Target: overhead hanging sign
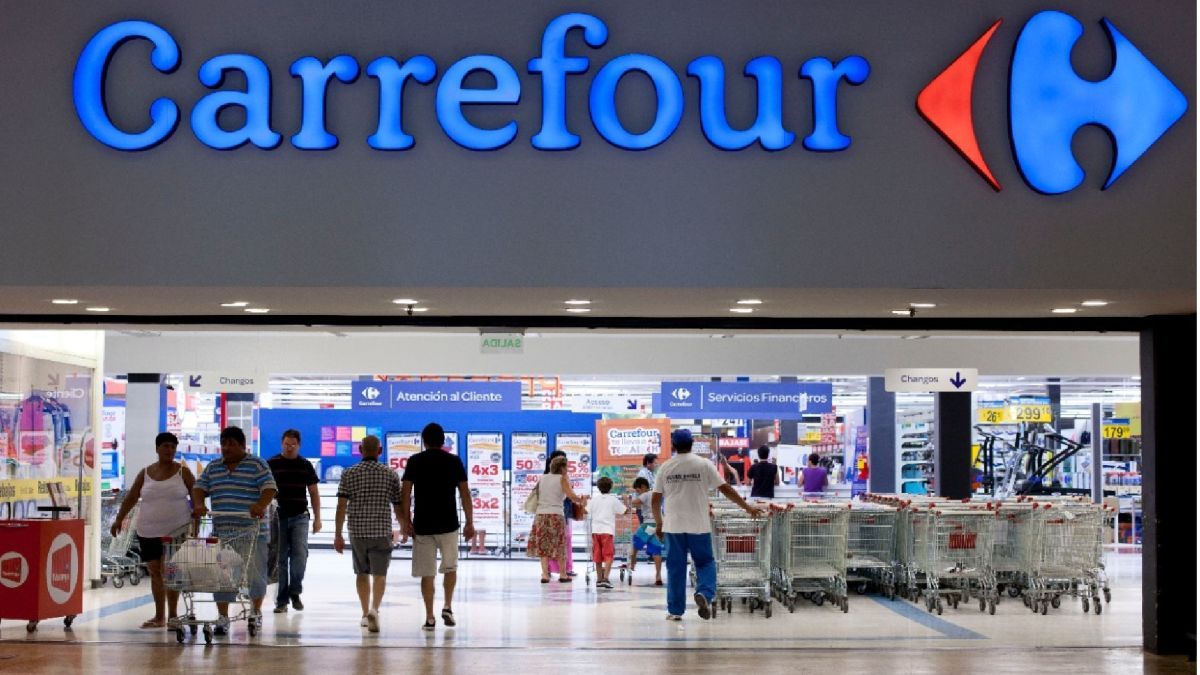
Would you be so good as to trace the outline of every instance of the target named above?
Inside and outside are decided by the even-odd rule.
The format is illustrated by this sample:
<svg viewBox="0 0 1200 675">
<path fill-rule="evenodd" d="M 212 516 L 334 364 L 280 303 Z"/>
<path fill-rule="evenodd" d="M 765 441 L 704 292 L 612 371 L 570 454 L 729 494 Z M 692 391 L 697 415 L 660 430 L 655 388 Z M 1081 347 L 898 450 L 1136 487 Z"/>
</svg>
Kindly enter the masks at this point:
<svg viewBox="0 0 1200 675">
<path fill-rule="evenodd" d="M 588 413 L 629 414 L 639 412 L 649 408 L 651 404 L 650 397 L 645 396 L 614 394 L 566 394 L 562 397 L 563 407 L 573 412 Z"/>
<path fill-rule="evenodd" d="M 521 408 L 521 385 L 517 382 L 462 381 L 456 382 L 396 382 L 356 381 L 352 384 L 351 401 L 353 410 L 389 410 L 403 412 L 518 412 Z"/>
<path fill-rule="evenodd" d="M 978 385 L 978 370 L 971 368 L 915 368 L 913 369 L 886 369 L 885 374 L 885 389 L 890 392 L 909 392 L 913 393 L 934 392 L 968 392 L 976 390 Z"/>
<path fill-rule="evenodd" d="M 731 417 L 797 419 L 803 416 L 830 413 L 833 409 L 832 383 L 720 382 L 663 382 L 661 386 L 662 412 L 673 417 L 710 418 L 722 418 Z"/>
<path fill-rule="evenodd" d="M 269 377 L 259 372 L 238 372 L 223 371 L 219 372 L 211 372 L 191 373 L 186 375 L 186 385 L 190 390 L 213 393 L 261 393 L 269 390 Z"/>
</svg>

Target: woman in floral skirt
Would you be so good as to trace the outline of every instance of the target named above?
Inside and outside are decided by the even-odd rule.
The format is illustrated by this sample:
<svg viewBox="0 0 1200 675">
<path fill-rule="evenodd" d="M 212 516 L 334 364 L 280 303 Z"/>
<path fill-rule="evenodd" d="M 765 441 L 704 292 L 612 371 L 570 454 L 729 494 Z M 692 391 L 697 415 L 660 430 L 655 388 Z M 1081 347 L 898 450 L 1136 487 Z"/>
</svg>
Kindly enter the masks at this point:
<svg viewBox="0 0 1200 675">
<path fill-rule="evenodd" d="M 527 556 L 541 559 L 542 574 L 541 583 L 550 583 L 550 563 L 552 559 L 558 563 L 560 583 L 569 583 L 572 579 L 566 572 L 566 559 L 568 555 L 565 540 L 566 524 L 563 506 L 564 500 L 568 499 L 577 504 L 582 500 L 572 491 L 567 475 L 567 460 L 565 455 L 552 459 L 549 473 L 542 475 L 537 485 L 538 505 L 527 547 Z"/>
</svg>

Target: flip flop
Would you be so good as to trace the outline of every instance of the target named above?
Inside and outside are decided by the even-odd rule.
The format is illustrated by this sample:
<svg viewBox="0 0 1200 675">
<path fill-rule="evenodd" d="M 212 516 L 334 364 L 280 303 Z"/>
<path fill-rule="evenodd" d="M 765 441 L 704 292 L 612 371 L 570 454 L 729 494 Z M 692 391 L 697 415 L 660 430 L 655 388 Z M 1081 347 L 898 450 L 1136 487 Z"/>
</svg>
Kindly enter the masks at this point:
<svg viewBox="0 0 1200 675">
<path fill-rule="evenodd" d="M 152 619 L 146 621 L 141 624 L 140 629 L 161 629 L 166 627 L 167 625 L 165 621 Z"/>
<path fill-rule="evenodd" d="M 547 584 L 550 583 L 550 579 L 548 578 L 543 578 L 539 581 L 543 584 Z"/>
</svg>

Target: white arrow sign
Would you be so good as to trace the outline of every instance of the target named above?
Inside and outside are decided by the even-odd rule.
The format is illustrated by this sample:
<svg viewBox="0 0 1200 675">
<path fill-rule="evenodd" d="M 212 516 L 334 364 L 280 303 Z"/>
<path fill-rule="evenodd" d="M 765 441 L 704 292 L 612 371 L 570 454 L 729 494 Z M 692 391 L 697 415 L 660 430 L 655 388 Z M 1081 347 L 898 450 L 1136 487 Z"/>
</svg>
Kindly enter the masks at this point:
<svg viewBox="0 0 1200 675">
<path fill-rule="evenodd" d="M 886 369 L 885 374 L 885 390 L 892 392 L 974 392 L 978 386 L 978 370 L 971 368 L 919 368 L 917 369 Z"/>
</svg>

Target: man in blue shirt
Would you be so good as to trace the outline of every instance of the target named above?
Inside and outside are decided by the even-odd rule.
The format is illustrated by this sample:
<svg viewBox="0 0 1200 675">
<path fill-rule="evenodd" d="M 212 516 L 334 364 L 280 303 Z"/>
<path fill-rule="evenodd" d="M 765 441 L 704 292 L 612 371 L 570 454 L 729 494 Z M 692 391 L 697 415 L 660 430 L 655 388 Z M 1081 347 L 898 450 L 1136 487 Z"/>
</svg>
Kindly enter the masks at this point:
<svg viewBox="0 0 1200 675">
<path fill-rule="evenodd" d="M 208 512 L 204 500 L 211 499 L 214 516 L 214 530 L 219 537 L 222 528 L 240 527 L 242 523 L 240 518 L 229 518 L 222 524 L 220 515 L 227 513 L 247 513 L 254 518 L 261 519 L 247 574 L 253 610 L 249 620 L 256 628 L 261 627 L 261 608 L 268 580 L 268 521 L 263 518 L 276 494 L 277 488 L 267 461 L 247 454 L 245 433 L 238 427 L 227 427 L 221 431 L 221 458 L 209 463 L 195 482 L 193 489 L 194 516 L 202 519 Z M 229 625 L 228 604 L 236 598 L 236 593 L 218 593 L 213 595 L 217 605 L 219 617 L 214 630 L 215 635 L 227 635 Z"/>
</svg>

